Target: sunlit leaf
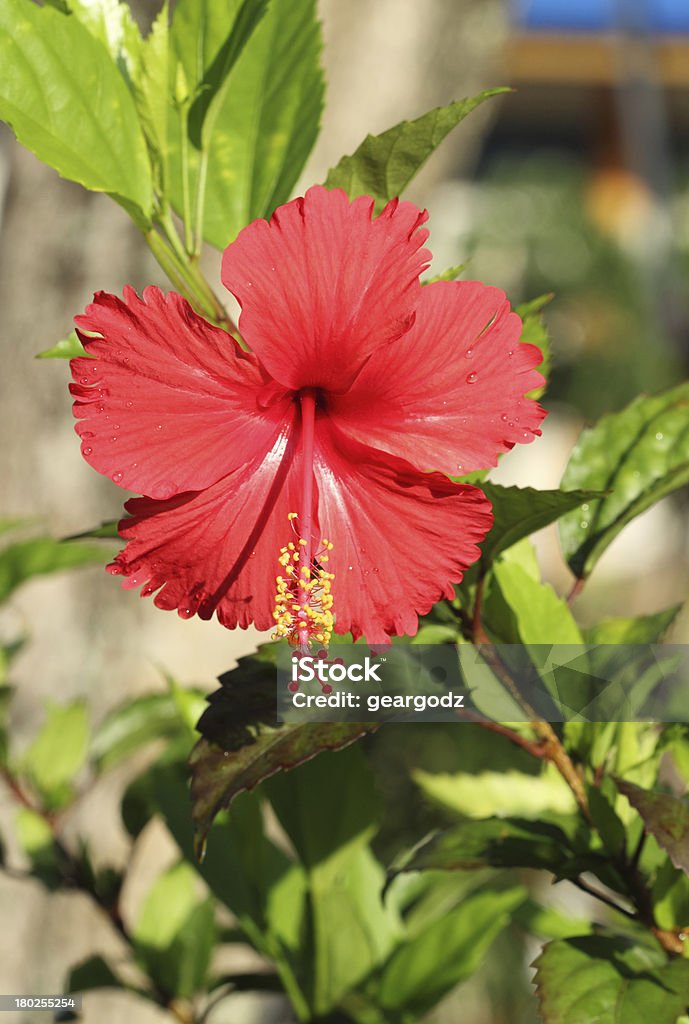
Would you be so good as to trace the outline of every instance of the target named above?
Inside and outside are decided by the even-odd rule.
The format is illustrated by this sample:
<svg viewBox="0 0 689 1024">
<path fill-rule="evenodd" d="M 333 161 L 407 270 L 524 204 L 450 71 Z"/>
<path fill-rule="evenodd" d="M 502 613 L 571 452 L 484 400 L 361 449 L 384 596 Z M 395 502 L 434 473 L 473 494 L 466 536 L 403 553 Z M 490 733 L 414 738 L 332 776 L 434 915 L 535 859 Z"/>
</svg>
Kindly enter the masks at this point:
<svg viewBox="0 0 689 1024">
<path fill-rule="evenodd" d="M 510 814 L 528 818 L 538 818 L 546 811 L 566 814 L 575 811 L 576 807 L 571 791 L 557 771 L 552 767 L 538 777 L 515 771 L 487 771 L 476 774 L 462 773 L 436 773 L 419 770 L 414 771 L 413 776 L 415 781 L 429 798 L 450 812 L 475 818 L 484 818 L 496 815 Z"/>
<path fill-rule="evenodd" d="M 377 208 L 401 194 L 432 153 L 444 139 L 467 115 L 488 98 L 510 90 L 503 87 L 486 91 L 474 97 L 456 101 L 446 106 L 436 108 L 414 120 L 402 122 L 378 136 L 368 135 L 353 154 L 342 158 L 336 166 L 329 171 L 325 184 L 327 188 L 341 188 L 352 198 L 361 195 L 370 195 L 376 199 Z"/>
<path fill-rule="evenodd" d="M 523 326 L 520 342 L 536 345 L 541 351 L 543 359 L 538 369 L 545 379 L 545 385 L 528 393 L 529 397 L 536 399 L 540 398 L 547 388 L 551 367 L 551 350 L 549 334 L 541 313 L 542 308 L 553 299 L 552 293 L 548 293 L 515 308 L 515 312 L 522 318 Z"/>
<path fill-rule="evenodd" d="M 158 878 L 145 899 L 133 931 L 133 936 L 136 952 L 161 989 L 168 995 L 189 998 L 204 987 L 215 941 L 213 901 L 199 899 L 196 872 L 186 862 L 180 862 Z"/>
<path fill-rule="evenodd" d="M 0 601 L 5 600 L 18 586 L 34 576 L 48 574 L 67 569 L 94 564 L 103 564 L 105 560 L 104 553 L 98 546 L 66 541 L 58 541 L 51 538 L 43 537 L 11 544 L 0 552 Z"/>
<path fill-rule="evenodd" d="M 604 1024 L 676 1024 L 677 1017 L 689 1008 L 689 963 L 685 960 L 667 961 L 659 949 L 636 945 L 628 938 L 597 935 L 574 938 L 549 943 L 535 962 L 537 995 L 544 1024 L 590 1024 L 594 1021 Z"/>
<path fill-rule="evenodd" d="M 487 623 L 500 642 L 530 645 L 581 645 L 583 641 L 580 631 L 565 601 L 559 598 L 551 586 L 534 579 L 519 565 L 505 561 L 499 561 L 494 566 L 490 595 L 486 602 L 485 613 Z"/>
<path fill-rule="evenodd" d="M 585 642 L 592 645 L 613 644 L 637 645 L 658 643 L 672 624 L 682 608 L 681 603 L 653 614 L 631 618 L 617 618 L 603 620 L 583 631 Z"/>
<path fill-rule="evenodd" d="M 71 785 L 87 759 L 89 738 L 88 707 L 84 701 L 78 700 L 66 705 L 53 705 L 49 706 L 44 724 L 24 755 L 23 763 L 34 784 L 51 806 L 59 806 L 68 800 L 71 792 Z"/>
<path fill-rule="evenodd" d="M 152 205 L 151 170 L 133 99 L 121 74 L 105 46 L 73 15 L 65 14 L 47 5 L 42 8 L 25 0 L 1 0 L 0 13 L 0 117 L 11 126 L 19 141 L 64 177 L 77 181 L 90 190 L 106 192 L 123 203 L 140 224 L 147 224 Z"/>
<path fill-rule="evenodd" d="M 35 358 L 44 359 L 71 359 L 76 357 L 89 356 L 78 337 L 75 331 L 71 331 L 67 337 L 59 341 L 52 347 L 37 354 Z"/>
<path fill-rule="evenodd" d="M 573 573 L 580 578 L 587 577 L 605 550 L 627 523 L 668 494 L 689 482 L 689 383 L 655 396 L 641 396 L 620 412 L 606 416 L 591 428 L 583 432 L 572 454 L 562 480 L 563 488 L 591 488 L 607 492 L 606 497 L 584 503 L 560 521 L 560 537 L 563 552 Z"/>
<path fill-rule="evenodd" d="M 468 261 L 462 264 L 449 267 L 444 271 L 422 280 L 422 285 L 428 285 L 443 281 L 454 281 L 461 275 L 468 265 Z"/>
<path fill-rule="evenodd" d="M 101 723 L 94 733 L 91 749 L 91 754 L 102 770 L 109 769 L 146 744 L 159 739 L 180 736 L 188 732 L 188 726 L 180 715 L 180 710 L 173 694 L 149 694 L 130 701 L 111 712 Z"/>
<path fill-rule="evenodd" d="M 203 236 L 217 248 L 224 248 L 248 222 L 259 217 L 269 217 L 277 206 L 288 199 L 317 136 L 323 102 L 323 77 L 319 62 L 322 45 L 315 0 L 273 0 L 230 71 L 208 142 L 208 161 Z M 179 3 L 173 24 L 173 38 L 192 92 L 199 77 L 192 60 L 195 52 L 192 43 L 199 28 L 196 20 L 200 4 Z M 179 115 L 170 113 L 171 185 L 173 202 L 180 213 L 184 212 Z M 236 3 L 209 4 L 212 30 L 203 38 L 201 67 L 208 66 L 211 50 L 210 41 L 228 32 L 237 8 Z M 189 152 L 190 180 L 192 194 L 198 181 L 199 154 L 192 145 Z"/>
<path fill-rule="evenodd" d="M 555 521 L 572 509 L 597 496 L 599 492 L 587 491 L 537 490 L 530 487 L 504 486 L 488 482 L 480 485 L 492 505 L 494 523 L 482 546 L 482 562 L 487 565 L 503 550 L 510 547 L 518 541 Z"/>
</svg>

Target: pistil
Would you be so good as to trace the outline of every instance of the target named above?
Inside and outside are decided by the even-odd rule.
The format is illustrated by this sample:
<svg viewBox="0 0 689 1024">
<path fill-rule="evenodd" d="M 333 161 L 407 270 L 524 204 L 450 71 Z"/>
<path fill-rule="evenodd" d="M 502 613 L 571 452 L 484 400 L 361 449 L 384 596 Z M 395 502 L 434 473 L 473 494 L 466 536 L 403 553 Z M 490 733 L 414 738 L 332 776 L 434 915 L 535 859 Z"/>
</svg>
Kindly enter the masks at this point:
<svg viewBox="0 0 689 1024">
<path fill-rule="evenodd" d="M 301 513 L 290 512 L 289 517 L 296 539 L 281 548 L 278 560 L 285 573 L 276 577 L 277 594 L 274 615 L 276 626 L 275 638 L 283 638 L 306 654 L 314 641 L 321 645 L 330 643 L 333 625 L 331 582 L 334 577 L 325 567 L 333 543 L 323 538 L 317 548 L 314 543 L 313 504 L 313 466 L 316 402 L 316 391 L 309 389 L 300 393 L 301 423 L 302 469 L 300 499 Z"/>
</svg>

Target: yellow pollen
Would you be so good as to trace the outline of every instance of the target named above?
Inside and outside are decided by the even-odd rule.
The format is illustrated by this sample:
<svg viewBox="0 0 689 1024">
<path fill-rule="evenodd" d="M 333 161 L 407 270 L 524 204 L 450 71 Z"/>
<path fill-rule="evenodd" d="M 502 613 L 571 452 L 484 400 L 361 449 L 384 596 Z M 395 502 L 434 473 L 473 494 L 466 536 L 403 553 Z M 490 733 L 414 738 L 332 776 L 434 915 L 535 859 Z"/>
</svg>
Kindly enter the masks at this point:
<svg viewBox="0 0 689 1024">
<path fill-rule="evenodd" d="M 326 552 L 333 549 L 332 542 L 322 539 L 320 549 L 315 553 L 312 565 L 301 564 L 302 550 L 308 547 L 306 538 L 298 538 L 297 544 L 290 542 L 279 550 L 278 563 L 286 570 L 286 574 L 276 576 L 276 594 L 273 618 L 276 624 L 273 639 L 285 638 L 294 646 L 301 646 L 305 639 L 327 645 L 331 639 L 334 623 L 331 585 L 334 575 L 321 567 L 321 563 L 329 561 Z M 294 527 L 294 520 L 298 518 L 296 513 L 289 513 L 288 518 Z"/>
</svg>

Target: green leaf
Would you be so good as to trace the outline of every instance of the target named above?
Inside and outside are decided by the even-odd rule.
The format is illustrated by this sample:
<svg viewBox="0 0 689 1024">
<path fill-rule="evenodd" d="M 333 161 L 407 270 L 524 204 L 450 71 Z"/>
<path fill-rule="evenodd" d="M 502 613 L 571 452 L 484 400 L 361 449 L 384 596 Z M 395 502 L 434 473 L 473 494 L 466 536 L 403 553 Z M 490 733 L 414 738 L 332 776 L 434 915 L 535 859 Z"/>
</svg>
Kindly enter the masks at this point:
<svg viewBox="0 0 689 1024">
<path fill-rule="evenodd" d="M 25 0 L 1 0 L 0 15 L 0 117 L 9 123 L 20 142 L 62 175 L 94 191 L 107 192 L 124 205 L 140 224 L 148 224 L 152 206 L 151 173 L 144 140 L 132 98 L 123 78 L 104 45 L 72 15 L 63 14 L 49 6 L 40 7 Z"/>
<path fill-rule="evenodd" d="M 461 773 L 433 773 L 418 769 L 413 772 L 414 780 L 428 797 L 452 813 L 477 818 L 483 818 L 506 814 L 529 818 L 538 818 L 548 811 L 564 814 L 573 813 L 577 808 L 570 789 L 553 766 L 549 766 L 539 777 L 516 771 L 484 771 L 477 774 Z"/>
<path fill-rule="evenodd" d="M 566 603 L 558 597 L 551 586 L 535 580 L 519 565 L 505 561 L 499 561 L 494 565 L 492 582 L 485 606 L 486 624 L 502 643 L 533 645 L 581 645 L 583 641 L 580 631 Z"/>
<path fill-rule="evenodd" d="M 159 987 L 169 996 L 189 998 L 204 987 L 215 939 L 213 904 L 211 900 L 200 901 L 197 892 L 198 881 L 195 870 L 185 862 L 180 862 L 158 878 L 148 893 L 133 931 L 135 948 L 146 969 L 150 971 Z"/>
<path fill-rule="evenodd" d="M 549 293 L 516 307 L 515 311 L 523 320 L 523 327 L 520 339 L 522 343 L 533 344 L 541 350 L 543 359 L 538 369 L 545 379 L 545 385 L 528 393 L 528 397 L 539 399 L 546 390 L 551 368 L 551 351 L 549 334 L 541 313 L 542 308 L 553 298 L 553 294 Z"/>
<path fill-rule="evenodd" d="M 308 979 L 312 986 L 311 1001 L 317 1014 L 327 1014 L 342 997 L 384 961 L 400 936 L 401 925 L 394 907 L 385 905 L 380 898 L 386 874 L 369 849 L 368 842 L 377 829 L 380 812 L 374 790 L 374 779 L 359 746 L 334 754 L 324 754 L 291 772 L 274 777 L 265 784 L 265 791 L 306 872 L 313 941 L 313 969 Z"/>
<path fill-rule="evenodd" d="M 239 0 L 231 27 L 210 61 L 204 68 L 203 76 L 198 84 L 189 115 L 189 133 L 191 141 L 198 150 L 207 149 L 217 116 L 229 87 L 229 77 L 243 50 L 266 12 L 269 0 Z M 208 35 L 207 14 L 202 8 L 217 8 L 217 0 L 201 2 L 201 33 L 205 35 L 204 44 L 210 42 L 213 48 L 218 41 Z"/>
<path fill-rule="evenodd" d="M 277 776 L 267 782 L 264 789 L 301 862 L 309 869 L 354 841 L 367 841 L 377 829 L 380 815 L 379 801 L 374 788 L 374 778 L 360 747 L 356 746 L 336 753 L 324 753 L 295 770 Z M 333 792 L 338 792 L 338 801 L 333 800 Z"/>
<path fill-rule="evenodd" d="M 473 894 L 410 941 L 403 943 L 390 959 L 383 970 L 377 995 L 381 1005 L 387 1010 L 423 1016 L 454 986 L 477 970 L 497 935 L 508 925 L 511 915 L 525 899 L 527 892 L 523 887 L 516 886 L 502 891 L 487 890 Z"/>
<path fill-rule="evenodd" d="M 535 962 L 537 991 L 542 1019 L 547 1024 L 619 1024 L 676 1024 L 677 1017 L 689 1008 L 689 963 L 681 959 L 668 963 L 660 951 L 636 945 L 626 938 L 607 936 L 587 936 L 549 943 Z"/>
<path fill-rule="evenodd" d="M 129 6 L 119 0 L 63 0 L 66 6 L 77 20 L 85 26 L 93 37 L 103 44 L 120 70 L 129 79 L 138 60 L 142 41 L 140 33 Z"/>
<path fill-rule="evenodd" d="M 514 922 L 529 933 L 541 939 L 559 939 L 590 934 L 595 926 L 588 918 L 572 918 L 553 906 L 545 907 L 532 900 L 528 899 L 517 908 L 513 915 Z"/>
<path fill-rule="evenodd" d="M 625 779 L 615 779 L 618 790 L 624 794 L 643 820 L 645 829 L 668 854 L 674 865 L 689 875 L 689 804 L 680 798 L 668 793 L 646 790 Z"/>
<path fill-rule="evenodd" d="M 42 359 L 71 359 L 77 357 L 90 357 L 90 355 L 84 348 L 75 331 L 73 329 L 66 338 L 61 340 L 51 348 L 38 353 L 35 358 Z"/>
<path fill-rule="evenodd" d="M 220 249 L 224 248 L 248 222 L 260 217 L 268 218 L 276 207 L 288 199 L 318 134 L 324 89 L 320 60 L 322 45 L 315 0 L 272 0 L 268 11 L 245 46 L 227 80 L 227 87 L 215 118 L 208 143 L 208 168 L 203 232 L 205 239 Z M 200 4 L 179 3 L 173 23 L 173 40 L 192 88 L 197 78 L 192 61 L 194 33 L 199 31 L 195 19 Z M 170 123 L 172 200 L 178 212 L 184 212 L 179 119 L 176 113 Z M 211 24 L 223 24 L 205 37 L 218 39 L 227 28 L 233 8 L 230 4 L 207 4 L 212 7 Z M 198 153 L 193 149 L 188 153 L 192 183 L 198 179 Z"/>
<path fill-rule="evenodd" d="M 592 645 L 620 644 L 631 645 L 638 645 L 658 643 L 674 621 L 683 606 L 679 604 L 657 613 L 633 618 L 619 618 L 603 620 L 583 631 L 585 643 Z"/>
<path fill-rule="evenodd" d="M 65 541 L 58 541 L 51 538 L 44 537 L 15 543 L 0 551 L 0 601 L 5 601 L 18 586 L 34 576 L 46 574 L 77 567 L 104 562 L 104 551 L 96 546 Z"/>
<path fill-rule="evenodd" d="M 103 988 L 123 988 L 127 987 L 118 977 L 112 968 L 102 956 L 94 955 L 83 961 L 71 969 L 65 990 L 69 992 L 83 992 Z"/>
<path fill-rule="evenodd" d="M 217 819 L 211 828 L 206 855 L 201 863 L 195 857 L 193 830 L 189 813 L 189 795 L 186 774 L 179 766 L 156 767 L 148 774 L 143 817 L 147 820 L 157 811 L 163 815 L 167 826 L 186 859 L 203 878 L 216 897 L 223 902 L 237 919 L 254 947 L 277 962 L 280 970 L 285 970 L 285 958 L 280 951 L 297 952 L 303 945 L 302 918 L 305 911 L 306 881 L 303 869 L 265 836 L 259 801 L 255 794 L 242 794 L 234 801 L 230 814 Z"/>
<path fill-rule="evenodd" d="M 612 781 L 606 776 L 600 786 L 593 784 L 587 787 L 587 794 L 592 823 L 596 828 L 606 848 L 614 858 L 624 858 L 626 847 L 626 834 L 624 826 L 615 810 L 616 795 Z"/>
<path fill-rule="evenodd" d="M 160 193 L 167 194 L 168 128 L 168 120 L 170 111 L 169 88 L 169 3 L 165 0 L 154 21 L 148 36 L 139 43 L 136 62 L 133 71 L 131 87 L 144 134 L 147 141 Z"/>
<path fill-rule="evenodd" d="M 20 846 L 30 861 L 32 874 L 51 891 L 58 889 L 64 885 L 63 866 L 59 851 L 56 846 L 50 826 L 44 817 L 29 808 L 23 806 L 18 809 L 15 819 L 16 834 Z"/>
<path fill-rule="evenodd" d="M 443 281 L 453 281 L 457 279 L 468 266 L 468 262 L 463 263 L 463 264 L 452 266 L 441 272 L 429 278 L 422 280 L 421 285 L 427 285 Z"/>
<path fill-rule="evenodd" d="M 584 503 L 581 508 L 565 516 L 560 523 L 560 538 L 563 552 L 573 573 L 581 579 L 588 576 L 605 550 L 627 523 L 668 494 L 689 482 L 689 384 L 684 384 L 660 395 L 639 397 L 620 412 L 604 417 L 593 427 L 583 432 L 572 454 L 562 480 L 564 489 L 591 488 L 609 492 L 606 497 Z"/>
<path fill-rule="evenodd" d="M 188 734 L 188 726 L 181 717 L 178 705 L 172 693 L 143 696 L 117 708 L 108 715 L 94 732 L 91 749 L 91 754 L 101 770 L 106 770 L 116 765 L 146 744 L 161 738 L 173 738 Z M 200 690 L 196 696 L 201 698 Z"/>
<path fill-rule="evenodd" d="M 118 525 L 120 520 L 102 522 L 100 526 L 66 538 L 65 540 L 71 542 L 86 539 L 119 539 Z"/>
<path fill-rule="evenodd" d="M 659 928 L 670 930 L 685 930 L 689 917 L 689 878 L 683 871 L 675 869 L 670 861 L 666 859 L 657 872 L 651 891 L 654 918 Z"/>
<path fill-rule="evenodd" d="M 59 807 L 70 800 L 72 792 L 72 784 L 77 774 L 86 762 L 89 740 L 88 707 L 82 699 L 63 706 L 53 705 L 48 707 L 46 721 L 24 755 L 23 763 L 34 784 L 51 807 Z"/>
<path fill-rule="evenodd" d="M 377 208 L 401 194 L 432 153 L 452 129 L 458 125 L 468 114 L 487 99 L 510 90 L 499 88 L 486 91 L 474 97 L 456 101 L 446 106 L 436 108 L 412 121 L 404 121 L 378 136 L 368 135 L 353 154 L 342 158 L 336 166 L 329 171 L 325 184 L 329 189 L 342 188 L 351 199 L 364 194 L 375 198 Z"/>
<path fill-rule="evenodd" d="M 9 750 L 9 716 L 10 708 L 13 692 L 13 688 L 4 684 L 0 686 L 0 767 L 4 767 L 7 765 Z"/>
<path fill-rule="evenodd" d="M 230 803 L 239 792 L 250 789 L 281 770 L 293 768 L 323 751 L 343 748 L 367 732 L 375 730 L 377 723 L 315 723 L 281 726 L 275 720 L 276 655 L 278 645 L 266 644 L 253 655 L 240 659 L 237 668 L 219 677 L 223 688 L 209 697 L 210 706 L 199 720 L 198 728 L 204 738 L 200 740 L 191 755 L 193 815 L 201 845 L 216 814 Z"/>
<path fill-rule="evenodd" d="M 560 875 L 570 848 L 567 837 L 560 827 L 544 822 L 507 817 L 465 821 L 447 830 L 437 833 L 421 844 L 395 867 L 393 872 L 419 870 L 468 870 L 483 867 L 513 868 L 518 867 L 544 868 Z"/>
<path fill-rule="evenodd" d="M 492 505 L 494 521 L 492 528 L 482 545 L 482 563 L 488 566 L 500 552 L 510 547 L 518 541 L 555 521 L 569 511 L 598 496 L 600 492 L 586 491 L 537 490 L 531 487 L 503 486 L 486 481 L 480 485 Z"/>
</svg>

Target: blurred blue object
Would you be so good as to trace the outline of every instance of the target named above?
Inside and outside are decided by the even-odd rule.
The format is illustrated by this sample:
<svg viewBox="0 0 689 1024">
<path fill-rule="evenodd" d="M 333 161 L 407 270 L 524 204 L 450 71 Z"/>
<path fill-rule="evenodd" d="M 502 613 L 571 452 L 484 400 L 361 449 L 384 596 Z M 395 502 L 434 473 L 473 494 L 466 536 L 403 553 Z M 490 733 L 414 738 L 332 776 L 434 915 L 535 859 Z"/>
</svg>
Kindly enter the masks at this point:
<svg viewBox="0 0 689 1024">
<path fill-rule="evenodd" d="M 689 33 L 689 0 L 511 0 L 515 22 L 522 28 L 540 30 L 555 30 L 565 32 L 594 32 L 622 28 L 646 31 L 656 34 L 676 34 Z"/>
</svg>

